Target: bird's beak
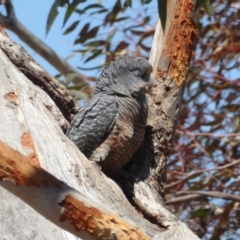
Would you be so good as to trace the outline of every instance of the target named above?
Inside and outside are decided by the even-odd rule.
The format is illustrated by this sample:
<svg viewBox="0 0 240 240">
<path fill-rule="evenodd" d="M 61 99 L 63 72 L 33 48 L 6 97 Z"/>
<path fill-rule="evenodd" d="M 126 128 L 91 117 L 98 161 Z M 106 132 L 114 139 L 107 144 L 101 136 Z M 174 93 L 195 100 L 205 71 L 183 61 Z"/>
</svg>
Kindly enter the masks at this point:
<svg viewBox="0 0 240 240">
<path fill-rule="evenodd" d="M 155 78 L 152 72 L 149 77 L 149 80 L 147 86 L 147 93 L 150 95 L 152 95 L 152 89 L 154 85 L 155 81 Z"/>
<path fill-rule="evenodd" d="M 143 74 L 142 79 L 143 79 L 145 83 L 144 84 L 141 88 L 141 90 L 144 94 L 148 93 L 150 96 L 152 92 L 152 87 L 154 86 L 155 80 L 154 76 L 152 72 L 152 68 L 149 69 Z"/>
<path fill-rule="evenodd" d="M 155 79 L 153 73 L 151 73 L 149 77 L 148 86 L 149 87 L 153 87 L 155 82 Z"/>
</svg>

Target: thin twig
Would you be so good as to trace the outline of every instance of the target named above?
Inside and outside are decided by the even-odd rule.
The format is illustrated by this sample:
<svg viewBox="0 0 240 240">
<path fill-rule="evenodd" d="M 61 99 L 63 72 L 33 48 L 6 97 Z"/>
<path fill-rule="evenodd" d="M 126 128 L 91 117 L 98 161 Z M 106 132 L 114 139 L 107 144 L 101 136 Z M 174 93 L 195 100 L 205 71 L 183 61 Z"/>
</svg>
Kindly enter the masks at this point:
<svg viewBox="0 0 240 240">
<path fill-rule="evenodd" d="M 165 189 L 170 188 L 178 184 L 183 181 L 185 181 L 190 178 L 194 176 L 195 175 L 201 174 L 201 173 L 214 170 L 222 170 L 236 164 L 240 163 L 240 159 L 235 161 L 234 161 L 223 166 L 212 168 L 204 169 L 200 170 L 196 170 L 192 173 L 185 176 L 186 177 L 177 181 L 167 185 L 165 188 Z"/>
<path fill-rule="evenodd" d="M 205 196 L 210 197 L 219 198 L 227 200 L 239 201 L 240 203 L 240 196 L 225 193 L 216 191 L 180 191 L 176 194 L 179 195 L 185 194 L 183 195 L 190 194 L 198 194 L 200 196 Z"/>
</svg>

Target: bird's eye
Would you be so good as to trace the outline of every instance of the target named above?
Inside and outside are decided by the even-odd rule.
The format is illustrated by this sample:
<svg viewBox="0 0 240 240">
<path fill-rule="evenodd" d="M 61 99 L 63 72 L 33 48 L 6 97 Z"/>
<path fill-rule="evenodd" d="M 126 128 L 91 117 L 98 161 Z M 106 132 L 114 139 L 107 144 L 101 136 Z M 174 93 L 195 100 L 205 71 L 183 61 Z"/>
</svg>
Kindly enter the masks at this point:
<svg viewBox="0 0 240 240">
<path fill-rule="evenodd" d="M 151 73 L 152 73 L 152 68 L 150 68 L 146 69 L 146 70 L 141 76 L 142 79 L 147 82 L 149 81 Z"/>
<path fill-rule="evenodd" d="M 145 73 L 141 75 L 141 77 L 144 81 L 148 82 L 150 77 L 151 72 L 150 71 L 146 71 Z"/>
<path fill-rule="evenodd" d="M 148 77 L 149 73 L 148 72 L 144 72 L 146 73 L 142 74 L 141 78 L 146 79 Z"/>
</svg>

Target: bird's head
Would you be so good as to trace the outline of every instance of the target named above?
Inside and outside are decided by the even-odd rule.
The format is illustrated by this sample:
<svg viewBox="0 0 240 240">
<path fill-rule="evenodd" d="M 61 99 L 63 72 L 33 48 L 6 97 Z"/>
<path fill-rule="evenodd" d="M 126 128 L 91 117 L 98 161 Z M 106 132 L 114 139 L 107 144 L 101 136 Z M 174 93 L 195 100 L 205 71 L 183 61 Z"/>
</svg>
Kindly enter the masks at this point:
<svg viewBox="0 0 240 240">
<path fill-rule="evenodd" d="M 150 63 L 146 59 L 138 57 L 137 58 L 128 56 L 123 56 L 116 59 L 118 60 L 110 63 L 111 64 L 106 65 L 101 74 L 98 80 L 96 87 L 95 93 L 104 92 L 110 94 L 116 94 L 126 96 L 133 96 L 137 97 L 142 95 L 146 93 L 148 88 L 153 86 L 154 82 L 154 79 L 151 73 L 152 71 L 152 67 Z"/>
</svg>

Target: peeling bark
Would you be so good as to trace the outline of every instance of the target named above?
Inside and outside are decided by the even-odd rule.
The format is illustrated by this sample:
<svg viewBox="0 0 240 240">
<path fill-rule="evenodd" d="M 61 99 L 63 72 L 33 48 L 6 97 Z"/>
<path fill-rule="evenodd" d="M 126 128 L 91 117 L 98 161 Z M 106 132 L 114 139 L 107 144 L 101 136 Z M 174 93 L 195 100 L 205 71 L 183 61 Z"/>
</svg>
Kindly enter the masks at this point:
<svg viewBox="0 0 240 240">
<path fill-rule="evenodd" d="M 8 189 L 15 189 L 14 194 L 18 195 L 25 194 L 25 200 L 32 200 L 33 186 L 25 188 L 24 184 L 32 184 L 26 176 L 31 173 L 36 174 L 45 174 L 39 169 L 38 160 L 42 169 L 43 168 L 60 180 L 65 182 L 81 193 L 87 196 L 88 201 L 93 201 L 103 207 L 107 205 L 108 211 L 120 216 L 123 220 L 136 227 L 140 228 L 145 235 L 151 238 L 161 230 L 144 219 L 129 203 L 118 186 L 112 180 L 107 178 L 100 170 L 98 165 L 89 161 L 81 154 L 77 148 L 62 132 L 61 127 L 66 121 L 50 97 L 40 88 L 31 83 L 11 62 L 4 53 L 0 50 L 0 107 L 1 111 L 0 120 L 0 139 L 3 143 L 24 156 L 24 161 L 29 161 L 35 166 L 34 171 L 21 164 L 16 167 L 12 166 L 11 175 L 7 178 L 16 180 L 21 186 L 16 187 L 13 183 L 6 181 L 0 181 L 0 185 Z M 0 230 L 1 236 L 8 238 L 8 222 L 4 221 L 4 216 L 10 211 L 15 211 L 12 207 L 11 202 L 17 202 L 18 215 L 11 219 L 11 223 L 15 228 L 13 235 L 17 234 L 18 228 L 22 229 L 21 233 L 22 239 L 26 239 L 30 236 L 24 234 L 29 232 L 28 227 L 25 223 L 21 221 L 21 216 L 30 214 L 29 219 L 36 219 L 35 213 L 28 208 L 14 197 L 0 189 L 1 194 L 7 201 L 2 205 L 0 217 L 1 225 Z M 38 235 L 39 239 L 50 239 L 48 230 L 42 232 L 38 230 Z M 58 236 L 61 231 L 52 225 L 49 225 L 49 232 L 55 231 Z M 26 174 L 21 177 L 18 174 L 18 168 L 24 167 Z M 5 149 L 1 149 L 2 154 L 7 158 L 11 154 Z M 36 193 L 41 201 L 40 195 L 44 193 L 37 186 Z M 46 202 L 39 201 L 39 208 L 44 210 Z M 7 38 L 0 33 L 0 46 Z M 44 225 L 45 220 L 40 218 L 38 225 Z M 36 154 L 36 163 L 31 157 L 32 152 Z M 47 213 L 52 211 L 50 202 L 46 212 Z M 51 183 L 54 180 L 50 179 L 43 184 Z M 5 96 L 14 96 L 14 101 L 10 98 Z M 1 179 L 4 177 L 1 173 Z M 43 175 L 45 179 L 49 178 Z M 34 226 L 30 227 L 34 230 Z"/>
<path fill-rule="evenodd" d="M 152 90 L 152 97 L 148 99 L 149 105 L 149 112 L 148 125 L 144 142 L 133 158 L 131 162 L 125 169 L 120 171 L 116 179 L 122 187 L 129 198 L 142 212 L 150 221 L 168 229 L 171 226 L 178 222 L 177 218 L 168 211 L 165 207 L 164 187 L 166 180 L 166 169 L 167 159 L 172 146 L 172 140 L 174 135 L 181 104 L 186 75 L 189 67 L 192 51 L 197 33 L 197 30 L 193 19 L 194 13 L 194 5 L 193 1 L 182 0 L 180 1 L 175 0 L 173 1 L 168 1 L 167 10 L 168 8 L 165 30 L 164 32 L 159 21 L 156 29 L 149 61 L 153 64 L 153 73 L 155 77 L 155 85 Z"/>
<path fill-rule="evenodd" d="M 0 107 L 1 111 L 0 120 L 0 139 L 2 143 L 0 150 L 1 170 L 0 185 L 17 196 L 34 209 L 48 219 L 62 228 L 66 229 L 82 239 L 104 239 L 100 235 L 110 234 L 105 239 L 132 239 L 153 239 L 167 239 L 170 235 L 174 239 L 198 239 L 183 223 L 177 221 L 168 228 L 164 229 L 152 224 L 133 208 L 115 182 L 105 176 L 101 171 L 96 163 L 88 161 L 72 142 L 64 135 L 61 129 L 62 123 L 66 121 L 52 100 L 42 89 L 35 85 L 13 65 L 4 53 L 0 49 Z M 8 239 L 10 235 L 13 239 L 20 234 L 23 240 L 33 236 L 37 239 L 67 239 L 73 238 L 49 223 L 45 224 L 46 219 L 40 217 L 19 200 L 0 188 L 1 200 L 0 213 L 0 233 L 2 237 Z M 99 224 L 95 231 L 88 227 L 86 231 L 73 229 L 74 224 L 79 224 L 74 217 L 77 211 L 72 209 L 80 206 L 71 198 L 65 196 L 71 196 L 79 200 L 85 197 L 84 206 L 93 207 L 105 213 L 102 219 L 94 218 L 94 224 Z M 7 38 L 0 33 L 0 45 Z M 65 209 L 60 215 L 59 206 Z M 130 230 L 126 232 L 126 226 L 130 226 Z M 91 210 L 85 208 L 90 216 Z M 37 226 L 33 225 L 31 221 L 37 222 Z M 117 217 L 112 220 L 112 214 Z M 9 221 L 4 218 L 7 214 Z M 33 159 L 31 154 L 36 154 Z M 107 226 L 110 231 L 105 231 Z M 126 237 L 122 237 L 125 231 Z M 86 225 L 89 218 L 86 218 Z M 83 217 L 80 222 L 83 223 Z M 101 234 L 95 236 L 92 234 Z M 17 162 L 13 162 L 14 158 Z"/>
<path fill-rule="evenodd" d="M 30 159 L 21 154 L 17 151 L 12 149 L 7 145 L 0 141 L 0 180 L 4 181 L 1 185 L 19 197 L 48 219 L 60 227 L 83 239 L 95 238 L 96 239 L 129 239 L 150 239 L 137 228 L 130 225 L 122 220 L 117 216 L 111 213 L 107 210 L 88 199 L 83 195 L 60 181 L 40 167 L 35 165 Z"/>
<path fill-rule="evenodd" d="M 45 217 L 64 229 L 83 239 L 198 239 L 187 227 L 164 207 L 164 188 L 166 173 L 166 163 L 177 121 L 186 73 L 191 55 L 191 47 L 194 42 L 195 29 L 192 20 L 193 5 L 187 0 L 178 1 L 174 0 L 168 6 L 169 13 L 164 34 L 159 23 L 157 27 L 150 60 L 153 65 L 156 83 L 153 89 L 153 97 L 149 99 L 150 113 L 144 143 L 135 155 L 132 161 L 117 175 L 115 179 L 124 190 L 128 201 L 118 185 L 103 174 L 96 163 L 88 161 L 72 142 L 62 132 L 67 123 L 64 116 L 71 120 L 72 115 L 71 108 L 67 103 L 57 101 L 54 94 L 60 95 L 65 89 L 59 85 L 46 73 L 22 50 L 11 50 L 17 48 L 7 37 L 0 33 L 0 47 L 4 52 L 0 51 L 0 108 L 2 113 L 0 117 L 0 161 L 0 185 L 20 198 Z M 7 199 L 8 203 L 15 201 L 20 214 L 12 219 L 14 226 L 19 226 L 23 240 L 27 238 L 29 226 L 21 223 L 21 217 L 30 214 L 29 218 L 34 219 L 36 213 L 28 209 L 17 199 L 0 189 L 1 194 Z M 0 232 L 2 237 L 9 236 L 5 232 L 9 225 L 2 216 L 14 210 L 10 204 L 4 202 L 0 217 Z M 50 235 L 52 239 L 61 239 L 65 238 L 54 225 L 49 225 L 49 229 L 37 232 L 39 239 L 43 239 Z M 45 219 L 40 219 L 39 224 L 43 227 Z M 15 229 L 11 236 L 16 236 L 17 232 Z M 173 38 L 171 45 L 166 42 Z"/>
<path fill-rule="evenodd" d="M 45 90 L 53 100 L 56 104 L 66 119 L 70 121 L 79 109 L 74 99 L 70 94 L 66 88 L 57 80 L 51 76 L 37 64 L 31 56 L 26 52 L 24 48 L 23 48 L 17 44 L 13 43 L 8 37 L 3 37 L 0 46 L 1 50 L 6 54 L 14 65 L 35 84 Z M 62 126 L 63 130 L 67 128 L 67 122 Z M 11 93 L 13 98 L 13 93 Z"/>
</svg>

